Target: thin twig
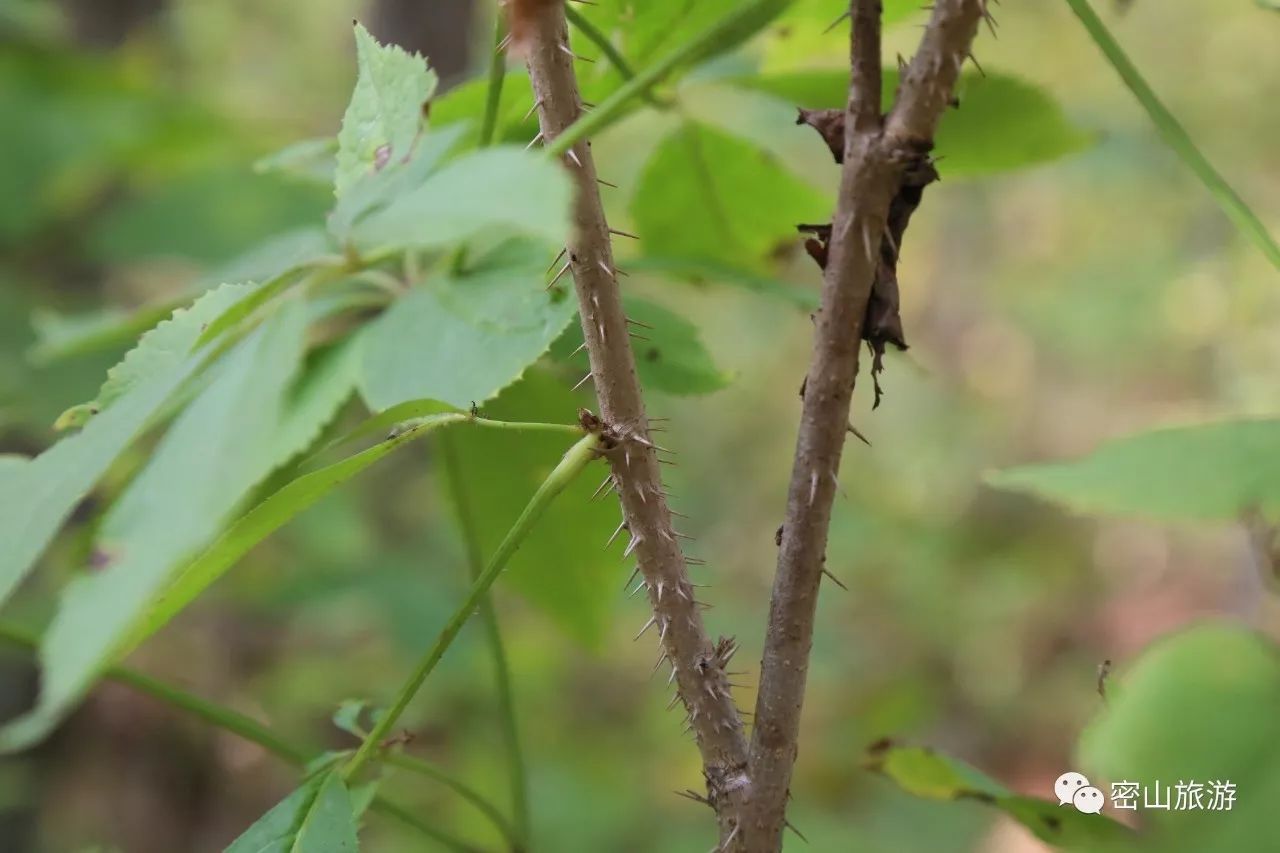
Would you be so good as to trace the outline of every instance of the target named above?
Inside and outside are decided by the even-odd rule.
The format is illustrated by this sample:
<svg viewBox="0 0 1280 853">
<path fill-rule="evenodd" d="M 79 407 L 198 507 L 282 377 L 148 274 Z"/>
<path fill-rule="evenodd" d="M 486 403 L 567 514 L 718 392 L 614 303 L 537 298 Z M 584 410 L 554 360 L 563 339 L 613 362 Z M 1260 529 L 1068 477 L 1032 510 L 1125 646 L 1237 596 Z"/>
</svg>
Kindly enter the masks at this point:
<svg viewBox="0 0 1280 853">
<path fill-rule="evenodd" d="M 743 727 L 693 594 L 662 486 L 658 458 L 650 434 L 613 260 L 610 233 L 599 194 L 593 158 L 585 137 L 579 90 L 571 58 L 559 49 L 568 37 L 562 3 L 551 3 L 541 12 L 535 24 L 527 59 L 541 127 L 549 152 L 562 157 L 571 150 L 576 158 L 563 160 L 577 186 L 574 231 L 569 242 L 569 257 L 606 438 L 613 446 L 607 453 L 639 568 L 643 572 L 662 650 L 675 668 L 678 693 L 691 715 L 707 781 L 708 797 L 717 811 L 722 839 L 734 831 L 744 791 L 746 744 Z M 666 72 L 647 69 L 630 82 L 640 91 Z M 588 115 L 588 121 L 604 114 L 617 95 Z M 566 139 L 566 129 L 573 127 L 575 136 Z"/>
<path fill-rule="evenodd" d="M 984 13 L 984 0 L 937 0 L 917 54 L 903 75 L 897 102 L 881 130 L 879 0 L 855 0 L 852 6 L 851 79 L 840 190 L 825 269 L 820 309 L 815 316 L 815 335 L 772 595 L 750 751 L 750 792 L 738 851 L 772 853 L 780 849 L 792 769 L 797 754 L 799 727 L 816 607 L 841 456 L 848 431 L 848 419 L 864 318 L 877 270 L 889 209 L 907 164 L 927 152 L 940 116 L 950 101 L 958 73 Z"/>
</svg>

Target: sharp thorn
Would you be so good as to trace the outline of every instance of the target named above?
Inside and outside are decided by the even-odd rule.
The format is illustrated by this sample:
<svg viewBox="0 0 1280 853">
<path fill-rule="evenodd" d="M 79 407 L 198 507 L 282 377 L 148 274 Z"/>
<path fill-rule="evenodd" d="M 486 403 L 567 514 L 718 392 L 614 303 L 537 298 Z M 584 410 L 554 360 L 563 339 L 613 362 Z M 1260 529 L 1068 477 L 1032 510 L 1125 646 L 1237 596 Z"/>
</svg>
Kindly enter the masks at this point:
<svg viewBox="0 0 1280 853">
<path fill-rule="evenodd" d="M 824 29 L 823 33 L 824 35 L 828 33 L 841 23 L 841 22 L 850 17 L 850 13 L 846 11 L 842 14 Z"/>
<path fill-rule="evenodd" d="M 524 115 L 521 122 L 527 121 L 542 104 L 544 101 L 540 98 L 535 100 L 535 101 Z"/>
<path fill-rule="evenodd" d="M 609 485 L 613 478 L 612 472 L 604 477 L 604 479 L 592 495 L 591 498 L 593 500 L 597 499 L 605 490 Z"/>
<path fill-rule="evenodd" d="M 571 265 L 572 261 L 566 261 L 560 270 L 552 280 L 548 284 L 545 289 L 548 290 L 556 284 L 559 280 L 569 269 Z"/>
<path fill-rule="evenodd" d="M 608 540 L 606 544 L 606 548 L 612 545 L 623 529 L 627 527 L 625 519 L 623 519 Z"/>
<path fill-rule="evenodd" d="M 618 188 L 618 185 L 609 182 L 604 180 L 597 177 L 597 182 L 605 186 L 612 188 Z"/>
<path fill-rule="evenodd" d="M 638 640 L 656 621 L 657 617 L 652 615 L 639 632 L 633 637 L 633 642 Z"/>
<path fill-rule="evenodd" d="M 531 141 L 526 145 L 525 150 L 527 151 L 535 145 L 544 138 L 543 132 L 539 131 Z"/>
<path fill-rule="evenodd" d="M 550 264 L 544 273 L 544 275 L 549 274 L 556 266 L 565 255 L 568 249 L 563 247 Z"/>
<path fill-rule="evenodd" d="M 851 433 L 869 447 L 872 446 L 870 441 L 855 427 L 851 424 L 847 424 L 847 431 Z"/>
<path fill-rule="evenodd" d="M 575 384 L 571 390 L 575 391 L 582 387 L 586 382 L 592 378 L 593 374 L 589 371 L 584 377 Z"/>
<path fill-rule="evenodd" d="M 828 570 L 824 567 L 822 570 L 822 574 L 829 578 L 843 590 L 848 591 L 848 587 L 837 578 Z"/>
<path fill-rule="evenodd" d="M 609 232 L 614 235 L 626 237 L 637 240 L 640 239 L 636 234 L 618 229 L 609 228 Z"/>
<path fill-rule="evenodd" d="M 582 168 L 582 163 L 575 151 L 571 148 L 566 151 L 565 156 L 573 161 L 573 162 L 578 168 Z"/>
</svg>

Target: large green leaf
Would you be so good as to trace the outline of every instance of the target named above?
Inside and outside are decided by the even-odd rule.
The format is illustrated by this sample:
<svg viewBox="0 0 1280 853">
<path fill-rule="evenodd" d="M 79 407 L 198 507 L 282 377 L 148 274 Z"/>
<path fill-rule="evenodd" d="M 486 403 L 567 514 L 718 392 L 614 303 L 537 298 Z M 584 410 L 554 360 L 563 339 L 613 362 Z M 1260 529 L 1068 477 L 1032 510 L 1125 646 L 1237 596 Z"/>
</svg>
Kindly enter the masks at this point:
<svg viewBox="0 0 1280 853">
<path fill-rule="evenodd" d="M 1272 518 L 1280 517 L 1280 419 L 1258 419 L 1159 429 L 1108 442 L 1091 454 L 1076 461 L 1016 467 L 988 474 L 987 482 L 998 488 L 1026 491 L 1086 513 L 1132 514 L 1162 519 L 1235 519 L 1255 511 Z"/>
<path fill-rule="evenodd" d="M 411 427 L 343 460 L 299 477 L 273 493 L 234 522 L 198 557 L 187 565 L 151 602 L 130 628 L 120 647 L 121 654 L 128 651 L 156 632 L 231 568 L 243 556 L 266 537 L 356 475 L 408 442 L 420 437 L 438 427 L 466 420 L 467 414 L 443 413 L 423 417 Z"/>
<path fill-rule="evenodd" d="M 356 24 L 355 31 L 358 72 L 357 81 L 338 136 L 337 164 L 335 174 L 335 194 L 340 197 L 363 176 L 390 163 L 404 160 L 409 154 L 422 126 L 425 105 L 435 91 L 438 79 L 422 58 L 393 45 L 380 46 L 362 25 Z"/>
<path fill-rule="evenodd" d="M 779 245 L 794 241 L 797 223 L 828 220 L 831 206 L 828 198 L 783 170 L 772 156 L 745 142 L 696 122 L 687 122 L 660 144 L 642 174 L 630 207 L 635 227 L 648 254 L 709 261 L 756 271 L 766 270 L 768 257 Z"/>
<path fill-rule="evenodd" d="M 935 155 L 943 159 L 939 166 L 944 178 L 987 174 L 1052 160 L 1083 148 L 1092 138 L 1070 123 L 1055 100 L 1041 88 L 1012 75 L 989 71 L 985 77 L 975 72 L 962 74 L 957 90 L 960 107 L 946 111 L 937 133 Z M 780 120 L 782 105 L 788 107 L 794 125 L 794 108 L 845 108 L 848 95 L 848 71 L 813 71 L 739 77 L 724 81 L 737 87 L 770 94 L 783 103 L 775 103 L 772 114 Z M 885 103 L 890 105 L 899 80 L 896 70 L 885 69 L 883 77 Z M 748 112 L 737 120 L 740 134 L 757 139 L 760 131 L 749 123 L 753 114 Z M 734 123 L 733 113 L 723 110 L 716 112 L 722 125 Z M 795 125 L 792 133 L 816 135 L 810 128 Z"/>
<path fill-rule="evenodd" d="M 70 584 L 42 643 L 43 687 L 35 710 L 0 731 L 0 747 L 11 749 L 27 746 L 44 735 L 84 692 L 111 658 L 123 634 L 167 581 L 174 568 L 211 539 L 252 487 L 282 461 L 277 435 L 285 416 L 287 393 L 303 354 L 306 307 L 295 300 L 265 321 L 218 364 L 208 385 L 181 414 L 157 446 L 148 463 L 106 515 L 96 545 L 107 566 Z"/>
<path fill-rule="evenodd" d="M 1142 791 L 1136 802 L 1147 838 L 1141 849 L 1166 853 L 1197 853 L 1201 851 L 1262 851 L 1274 849 L 1276 836 L 1274 806 L 1280 794 L 1280 672 L 1280 654 L 1272 640 L 1240 626 L 1219 623 L 1202 625 L 1156 642 L 1130 666 L 1112 677 L 1108 703 L 1080 739 L 1078 764 L 1092 782 L 1110 794 L 1110 786 L 1123 781 L 1137 783 Z M 1234 801 L 1227 811 L 1225 798 L 1215 804 L 1213 781 L 1234 785 Z M 1179 805 L 1176 785 L 1203 785 L 1199 799 L 1190 787 L 1185 788 L 1186 801 Z M 1149 797 L 1170 803 L 1167 810 L 1144 808 Z M 1201 808 L 1189 808 L 1197 800 Z"/>
<path fill-rule="evenodd" d="M 591 502 L 590 497 L 598 483 L 579 478 L 554 502 L 511 559 L 504 580 L 541 609 L 564 631 L 585 645 L 596 646 L 604 636 L 630 569 L 617 559 L 625 541 L 606 551 L 605 542 L 620 519 L 616 501 L 611 497 Z M 449 435 L 462 469 L 465 490 L 484 561 L 493 553 L 533 492 L 562 458 L 566 446 L 562 435 L 532 433 L 510 434 L 497 430 L 465 430 Z M 579 400 L 564 384 L 536 369 L 484 408 L 485 417 L 560 422 L 570 420 Z"/>
<path fill-rule="evenodd" d="M 364 252 L 411 247 L 423 249 L 445 247 L 478 235 L 523 234 L 554 244 L 562 244 L 568 232 L 572 188 L 562 167 L 533 152 L 511 147 L 500 147 L 474 152 L 449 163 L 412 190 L 401 194 L 388 204 L 367 214 L 351 228 L 351 241 Z"/>
<path fill-rule="evenodd" d="M 699 337 L 697 326 L 665 307 L 640 298 L 627 298 L 625 302 L 626 316 L 634 322 L 632 346 L 635 354 L 637 371 L 645 388 L 680 395 L 707 394 L 726 387 L 732 379 L 731 375 L 719 369 Z M 552 355 L 576 353 L 571 361 L 584 371 L 590 368 L 586 351 L 578 351 L 583 339 L 580 326 L 575 324 L 558 343 Z"/>
<path fill-rule="evenodd" d="M 363 331 L 363 363 L 360 382 L 361 392 L 375 412 L 408 400 L 431 398 L 462 408 L 488 400 L 521 375 L 561 333 L 576 311 L 576 302 L 562 289 L 545 290 L 545 255 L 515 245 L 496 254 L 465 275 L 432 280 L 408 293 Z"/>
<path fill-rule="evenodd" d="M 1101 844 L 1132 837 L 1126 828 L 1102 814 L 1085 814 L 1073 808 L 1062 808 L 1058 802 L 1017 795 L 970 766 L 927 748 L 908 747 L 882 742 L 872 747 L 868 763 L 871 769 L 886 776 L 907 792 L 920 797 L 943 800 L 974 800 L 999 809 L 1023 825 L 1043 841 L 1063 849 L 1094 851 Z"/>
<path fill-rule="evenodd" d="M 357 829 L 358 818 L 340 772 L 333 769 L 314 776 L 260 818 L 227 848 L 225 853 L 354 853 L 358 850 Z"/>
<path fill-rule="evenodd" d="M 110 372 L 96 403 L 90 404 L 91 410 L 103 410 L 89 420 L 81 432 L 64 439 L 34 459 L 9 466 L 0 477 L 0 585 L 0 603 L 7 599 L 72 509 L 85 496 L 119 454 L 141 432 L 181 384 L 194 373 L 204 356 L 190 354 L 204 324 L 253 290 L 249 285 L 228 285 L 209 292 L 189 308 L 179 310 L 141 338 L 137 346 Z"/>
</svg>

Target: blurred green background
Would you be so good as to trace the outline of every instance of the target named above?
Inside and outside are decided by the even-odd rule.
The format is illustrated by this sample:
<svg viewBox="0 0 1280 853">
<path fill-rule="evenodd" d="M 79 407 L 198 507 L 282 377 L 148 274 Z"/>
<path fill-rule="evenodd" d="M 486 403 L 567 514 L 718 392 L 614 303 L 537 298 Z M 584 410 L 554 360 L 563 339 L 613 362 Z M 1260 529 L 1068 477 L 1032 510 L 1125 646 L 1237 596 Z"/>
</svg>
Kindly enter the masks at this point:
<svg viewBox="0 0 1280 853">
<path fill-rule="evenodd" d="M 1280 618 L 1241 528 L 1089 520 L 982 486 L 983 471 L 1014 463 L 1079 455 L 1111 436 L 1207 416 L 1274 413 L 1280 352 L 1280 289 L 1264 258 L 1242 239 L 1170 152 L 1061 2 L 1003 4 L 998 40 L 983 32 L 976 52 L 986 71 L 1015 74 L 1051 95 L 1087 144 L 1062 159 L 988 177 L 942 178 L 915 216 L 900 268 L 909 352 L 888 360 L 885 404 L 871 414 L 869 388 L 857 394 L 854 422 L 873 444 L 848 446 L 827 565 L 850 590 L 824 585 L 790 817 L 814 851 L 1032 851 L 1045 849 L 1020 827 L 974 804 L 916 801 L 861 768 L 865 745 L 886 735 L 943 748 L 1021 792 L 1046 798 L 1098 704 L 1096 666 L 1108 657 L 1121 666 L 1155 638 L 1206 617 L 1226 617 L 1275 636 Z M 287 142 L 334 132 L 355 79 L 350 20 L 429 56 L 446 89 L 478 75 L 487 61 L 491 6 L 454 0 L 66 0 L 60 3 L 3 1 L 0 28 L 0 451 L 33 453 L 52 443 L 57 413 L 92 395 L 130 341 L 121 337 L 84 354 L 59 346 L 69 325 L 170 304 L 235 273 L 233 261 L 270 235 L 318 221 L 332 201 L 327 189 L 251 167 Z M 273 538 L 130 660 L 138 668 L 255 717 L 317 749 L 352 745 L 329 719 L 344 698 L 385 701 L 466 588 L 466 562 L 443 484 L 439 446 L 428 438 L 314 508 Z M 622 591 L 629 569 L 603 550 L 614 508 L 584 507 L 588 484 L 531 546 L 604 609 L 575 623 L 550 619 L 518 577 L 497 592 L 529 767 L 536 849 L 575 851 L 704 850 L 711 842 L 709 812 L 672 792 L 702 786 L 697 754 L 653 666 L 653 640 L 631 641 L 648 614 Z M 811 328 L 804 309 L 739 288 L 679 283 L 638 269 L 626 286 L 691 318 L 730 384 L 703 398 L 653 394 L 651 413 L 670 418 L 662 443 L 679 454 L 667 477 L 706 582 L 711 632 L 738 636 L 742 708 L 751 706 Z M 0 764 L 0 850 L 218 851 L 294 785 L 294 772 L 255 746 L 198 724 L 118 685 L 103 685 L 45 746 Z M 1099 8 L 1174 113 L 1275 233 L 1280 225 L 1280 16 L 1246 0 L 1138 0 Z M 475 625 L 468 627 L 409 714 L 410 752 L 436 761 L 502 803 L 506 787 L 489 657 Z M 99 504 L 88 500 L 12 610 L 35 620 L 48 614 L 61 583 L 84 563 Z M 779 21 L 745 52 L 773 72 L 841 67 L 843 30 L 821 37 Z M 487 436 L 459 447 L 476 493 L 500 530 L 524 501 L 505 478 L 519 447 Z M 491 410 L 562 421 L 590 395 L 565 391 L 579 375 L 554 359 Z M 481 815 L 423 780 L 401 776 L 386 784 L 425 818 L 484 844 L 496 839 Z M 634 125 L 597 140 L 598 168 L 626 194 L 640 167 Z M 0 657 L 0 713 L 29 706 L 36 677 L 23 656 Z M 794 240 L 771 247 L 777 281 L 816 294 L 818 274 Z M 380 820 L 362 835 L 370 851 L 416 850 L 421 841 Z M 911 17 L 887 33 L 886 55 L 910 54 L 919 31 Z M 147 455 L 140 447 L 103 490 L 110 493 Z M 818 18 L 835 19 L 842 4 L 810 2 Z M 606 196 L 623 227 L 636 210 Z M 807 130 L 777 126 L 779 148 Z"/>
</svg>

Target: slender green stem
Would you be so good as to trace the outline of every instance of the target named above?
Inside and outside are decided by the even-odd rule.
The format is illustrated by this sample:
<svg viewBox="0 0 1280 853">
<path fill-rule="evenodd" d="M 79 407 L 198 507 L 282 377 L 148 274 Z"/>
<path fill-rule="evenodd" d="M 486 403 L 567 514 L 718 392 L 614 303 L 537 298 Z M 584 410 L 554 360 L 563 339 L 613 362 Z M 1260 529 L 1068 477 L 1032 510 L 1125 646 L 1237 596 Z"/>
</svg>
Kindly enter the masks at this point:
<svg viewBox="0 0 1280 853">
<path fill-rule="evenodd" d="M 521 748 L 509 667 L 498 620 L 490 595 L 486 593 L 481 599 L 479 612 L 486 634 L 493 662 L 497 701 L 510 775 L 510 792 L 513 820 L 521 846 L 527 850 L 529 838 L 529 821 L 527 776 Z M 483 570 L 482 554 L 467 492 L 466 484 L 452 436 L 442 432 L 439 442 L 444 462 L 447 484 L 455 506 L 472 582 L 479 578 Z"/>
<path fill-rule="evenodd" d="M 139 692 L 258 745 L 291 765 L 303 767 L 316 756 L 281 738 L 264 725 L 232 709 L 221 706 L 180 690 L 139 672 L 117 665 L 106 670 L 105 677 Z M 431 826 L 392 802 L 378 795 L 370 805 L 373 810 L 399 819 L 450 849 L 466 853 L 474 853 L 479 849 Z M 507 835 L 508 828 L 495 808 L 472 790 L 427 764 L 397 755 L 390 762 L 429 776 L 454 790 L 490 817 L 498 816 L 495 825 Z M 13 625 L 0 624 L 0 640 L 31 651 L 38 649 L 39 640 L 33 635 Z"/>
<path fill-rule="evenodd" d="M 493 555 L 484 571 L 472 586 L 464 600 L 402 686 L 390 708 L 384 713 L 343 770 L 344 777 L 349 780 L 355 777 L 390 733 L 428 676 L 442 657 L 521 543 L 550 504 L 595 457 L 600 437 L 593 433 L 583 437 L 567 451 L 563 459 L 542 483 Z"/>
<path fill-rule="evenodd" d="M 574 8 L 566 4 L 565 15 L 568 21 L 585 37 L 601 50 L 624 79 L 631 80 L 636 74 L 627 61 L 605 34 Z"/>
<path fill-rule="evenodd" d="M 486 815 L 495 826 L 499 829 L 510 844 L 517 846 L 521 843 L 515 829 L 496 806 L 476 791 L 445 773 L 429 762 L 399 752 L 389 752 L 384 757 L 385 764 L 431 779 L 448 788 Z"/>
<path fill-rule="evenodd" d="M 464 853 L 483 853 L 482 849 L 453 837 L 423 821 L 407 809 L 391 801 L 376 795 L 369 806 L 370 810 L 385 816 L 393 817 L 449 849 Z"/>
<path fill-rule="evenodd" d="M 569 435 L 581 435 L 583 429 L 577 425 L 537 422 L 516 422 L 492 420 L 476 416 L 468 419 L 476 425 L 488 428 L 530 432 L 550 432 Z"/>
<path fill-rule="evenodd" d="M 595 134 L 623 116 L 632 99 L 644 94 L 679 67 L 697 62 L 724 43 L 737 40 L 742 33 L 753 31 L 761 19 L 771 18 L 790 4 L 791 0 L 750 0 L 738 6 L 727 15 L 692 37 L 632 77 L 605 100 L 568 127 L 545 147 L 547 155 L 554 158 L 562 156 L 576 143 Z"/>
<path fill-rule="evenodd" d="M 1162 103 L 1086 0 L 1066 0 L 1094 42 L 1151 119 L 1166 144 L 1175 152 L 1206 187 L 1225 214 L 1242 233 L 1280 270 L 1280 247 L 1258 217 L 1200 151 L 1185 129 Z"/>
<path fill-rule="evenodd" d="M 497 119 L 506 71 L 506 54 L 500 47 L 505 35 L 504 16 L 500 10 L 495 10 L 494 33 L 494 43 L 490 61 L 485 109 L 479 134 L 478 147 L 484 148 L 492 144 L 496 133 Z"/>
</svg>

